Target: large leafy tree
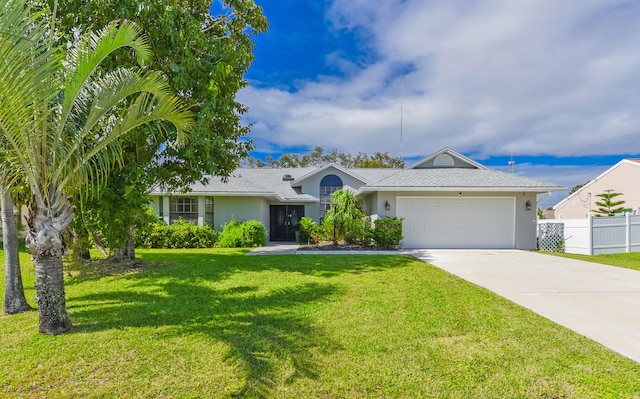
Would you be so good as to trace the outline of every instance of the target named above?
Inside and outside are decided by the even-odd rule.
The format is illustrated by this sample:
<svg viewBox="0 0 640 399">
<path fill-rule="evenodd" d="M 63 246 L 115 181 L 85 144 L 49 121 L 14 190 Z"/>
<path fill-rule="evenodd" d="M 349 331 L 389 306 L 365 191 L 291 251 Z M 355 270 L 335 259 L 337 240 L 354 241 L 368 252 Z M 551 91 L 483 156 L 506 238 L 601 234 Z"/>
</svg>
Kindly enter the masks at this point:
<svg viewBox="0 0 640 399">
<path fill-rule="evenodd" d="M 58 0 L 60 13 L 58 20 L 65 41 L 71 41 L 77 32 L 105 25 L 109 21 L 122 18 L 134 21 L 144 28 L 153 45 L 154 55 L 149 61 L 150 67 L 163 72 L 173 90 L 195 113 L 195 123 L 188 146 L 173 147 L 160 140 L 149 140 L 149 135 L 142 129 L 131 135 L 122 143 L 126 167 L 118 172 L 110 175 L 104 195 L 83 206 L 86 211 L 83 219 L 90 230 L 100 232 L 100 237 L 113 249 L 132 242 L 128 236 L 138 220 L 142 220 L 147 206 L 147 194 L 154 185 L 163 185 L 168 190 L 180 190 L 199 180 L 206 180 L 211 175 L 228 176 L 252 150 L 252 141 L 243 138 L 249 133 L 249 126 L 243 125 L 240 118 L 247 111 L 245 106 L 236 101 L 236 92 L 247 85 L 244 76 L 253 60 L 253 36 L 267 30 L 267 22 L 260 7 L 251 0 L 157 0 L 142 1 L 135 0 Z M 128 54 L 120 52 L 114 62 L 131 62 Z M 106 223 L 121 218 L 124 223 Z M 51 6 L 55 0 L 47 0 Z M 175 137 L 166 137 L 170 142 Z"/>
<path fill-rule="evenodd" d="M 161 74 L 135 67 L 103 71 L 101 64 L 120 49 L 130 50 L 141 67 L 150 56 L 150 45 L 135 24 L 125 21 L 110 23 L 97 34 L 86 32 L 69 46 L 54 44 L 55 33 L 51 15 L 35 12 L 26 4 L 27 0 L 9 0 L 0 5 L 0 135 L 3 139 L 0 154 L 11 167 L 1 176 L 0 185 L 10 186 L 23 179 L 28 182 L 32 196 L 27 217 L 28 235 L 26 241 L 30 253 L 34 259 L 40 332 L 53 335 L 70 330 L 72 326 L 66 310 L 62 261 L 67 248 L 62 232 L 75 216 L 69 198 L 103 183 L 115 162 L 120 159 L 120 139 L 140 126 L 152 126 L 154 134 L 163 135 L 171 124 L 182 141 L 192 124 L 191 114 L 171 92 Z"/>
<path fill-rule="evenodd" d="M 349 168 L 403 168 L 405 164 L 404 160 L 400 157 L 394 157 L 390 155 L 388 151 L 384 152 L 377 151 L 370 155 L 364 152 L 359 152 L 355 155 L 348 153 L 344 153 L 340 152 L 335 148 L 328 152 L 321 146 L 315 146 L 312 151 L 301 155 L 294 153 L 285 153 L 275 160 L 272 156 L 267 156 L 264 161 L 252 157 L 247 160 L 247 167 L 272 167 L 293 168 L 298 167 L 321 166 L 332 163 Z"/>
</svg>

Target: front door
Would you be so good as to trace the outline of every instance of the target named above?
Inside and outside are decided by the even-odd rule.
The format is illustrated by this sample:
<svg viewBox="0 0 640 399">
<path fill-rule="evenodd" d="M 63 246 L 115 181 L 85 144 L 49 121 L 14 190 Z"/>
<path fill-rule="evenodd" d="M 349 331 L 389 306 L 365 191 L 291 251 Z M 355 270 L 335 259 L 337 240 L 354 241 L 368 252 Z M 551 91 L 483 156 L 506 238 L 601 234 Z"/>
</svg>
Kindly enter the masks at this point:
<svg viewBox="0 0 640 399">
<path fill-rule="evenodd" d="M 295 233 L 298 229 L 299 220 L 304 216 L 304 205 L 272 205 L 270 208 L 270 241 L 296 241 Z"/>
</svg>

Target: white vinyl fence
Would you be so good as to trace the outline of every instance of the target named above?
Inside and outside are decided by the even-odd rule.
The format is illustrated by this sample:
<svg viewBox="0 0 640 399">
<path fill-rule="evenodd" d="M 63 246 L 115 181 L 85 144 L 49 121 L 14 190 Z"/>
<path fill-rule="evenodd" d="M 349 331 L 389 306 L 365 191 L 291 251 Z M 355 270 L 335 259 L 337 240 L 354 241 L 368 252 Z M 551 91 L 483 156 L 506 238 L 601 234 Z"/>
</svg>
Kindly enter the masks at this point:
<svg viewBox="0 0 640 399">
<path fill-rule="evenodd" d="M 547 231 L 553 230 L 546 224 L 563 224 L 563 230 L 560 234 L 562 238 L 556 248 L 568 253 L 591 255 L 632 252 L 640 252 L 640 216 L 626 215 L 625 216 L 603 217 L 589 217 L 581 219 L 566 219 L 544 220 L 538 221 L 538 235 L 539 245 L 550 240 Z M 549 248 L 540 249 L 553 250 Z M 555 236 L 556 240 L 560 237 Z"/>
</svg>

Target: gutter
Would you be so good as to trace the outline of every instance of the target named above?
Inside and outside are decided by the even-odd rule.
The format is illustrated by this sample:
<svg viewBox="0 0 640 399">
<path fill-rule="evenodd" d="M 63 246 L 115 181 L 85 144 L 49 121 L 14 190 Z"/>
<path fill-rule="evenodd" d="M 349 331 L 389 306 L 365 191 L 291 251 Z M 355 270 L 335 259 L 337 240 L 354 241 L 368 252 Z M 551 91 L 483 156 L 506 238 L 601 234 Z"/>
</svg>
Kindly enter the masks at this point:
<svg viewBox="0 0 640 399">
<path fill-rule="evenodd" d="M 542 198 L 538 199 L 537 200 L 537 204 L 539 205 L 548 199 L 549 199 L 552 194 L 549 190 Z"/>
</svg>

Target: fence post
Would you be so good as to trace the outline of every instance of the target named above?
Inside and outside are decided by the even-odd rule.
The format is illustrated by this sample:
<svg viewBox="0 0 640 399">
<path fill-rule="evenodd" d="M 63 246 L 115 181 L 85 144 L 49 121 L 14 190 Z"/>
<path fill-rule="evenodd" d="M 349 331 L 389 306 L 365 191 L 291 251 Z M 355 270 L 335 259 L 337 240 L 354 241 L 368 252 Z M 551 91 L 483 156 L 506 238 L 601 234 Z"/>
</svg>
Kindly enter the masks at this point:
<svg viewBox="0 0 640 399">
<path fill-rule="evenodd" d="M 588 232 L 589 252 L 589 256 L 593 256 L 594 252 L 593 247 L 594 246 L 593 239 L 593 217 L 591 213 L 588 213 L 587 217 L 588 223 Z"/>
<path fill-rule="evenodd" d="M 626 235 L 626 251 L 627 253 L 631 252 L 631 214 L 627 212 L 625 216 L 626 224 L 625 228 L 626 227 L 625 231 Z"/>
</svg>

